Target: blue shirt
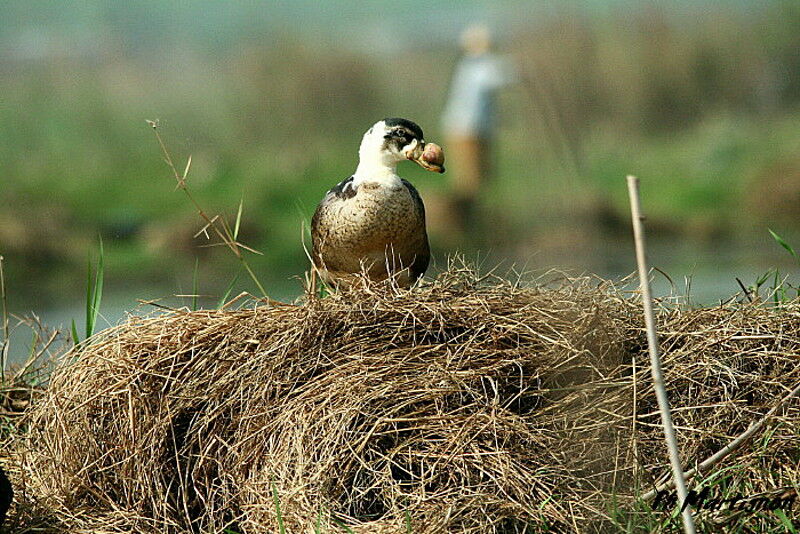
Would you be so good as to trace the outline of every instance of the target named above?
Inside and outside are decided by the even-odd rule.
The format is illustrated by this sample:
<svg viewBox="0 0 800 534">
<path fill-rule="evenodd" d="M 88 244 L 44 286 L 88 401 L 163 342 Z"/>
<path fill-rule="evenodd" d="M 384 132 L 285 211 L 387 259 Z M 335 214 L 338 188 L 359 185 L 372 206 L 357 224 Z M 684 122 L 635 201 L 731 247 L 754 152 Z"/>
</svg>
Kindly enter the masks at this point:
<svg viewBox="0 0 800 534">
<path fill-rule="evenodd" d="M 478 56 L 465 56 L 457 65 L 453 77 L 448 98 L 442 120 L 443 129 L 447 134 L 480 137 L 491 137 L 494 125 L 494 107 L 495 94 L 498 89 L 513 81 L 513 73 L 511 65 L 505 60 L 490 54 L 483 54 Z"/>
</svg>

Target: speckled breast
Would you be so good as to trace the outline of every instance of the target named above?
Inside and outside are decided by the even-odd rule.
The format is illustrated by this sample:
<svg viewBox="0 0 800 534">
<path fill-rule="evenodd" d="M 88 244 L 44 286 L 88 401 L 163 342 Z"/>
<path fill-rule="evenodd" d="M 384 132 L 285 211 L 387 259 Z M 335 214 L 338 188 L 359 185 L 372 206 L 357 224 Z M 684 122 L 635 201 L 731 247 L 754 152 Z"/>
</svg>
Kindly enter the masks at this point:
<svg viewBox="0 0 800 534">
<path fill-rule="evenodd" d="M 327 268 L 336 271 L 359 272 L 362 259 L 374 265 L 370 270 L 385 270 L 387 255 L 391 263 L 408 267 L 420 251 L 427 248 L 424 217 L 414 202 L 408 190 L 401 185 L 394 187 L 367 182 L 359 185 L 357 192 L 353 197 L 336 203 L 326 212 L 321 224 L 325 229 L 320 251 Z"/>
</svg>

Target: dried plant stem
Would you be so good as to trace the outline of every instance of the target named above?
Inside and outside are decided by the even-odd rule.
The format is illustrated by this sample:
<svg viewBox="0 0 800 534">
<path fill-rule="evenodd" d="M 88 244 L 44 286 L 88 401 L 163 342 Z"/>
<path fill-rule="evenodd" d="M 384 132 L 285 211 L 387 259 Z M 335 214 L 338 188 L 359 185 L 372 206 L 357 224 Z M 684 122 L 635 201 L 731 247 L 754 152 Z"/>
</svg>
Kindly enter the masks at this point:
<svg viewBox="0 0 800 534">
<path fill-rule="evenodd" d="M 261 293 L 263 297 L 267 298 L 267 294 L 265 289 L 242 254 L 241 248 L 260 255 L 260 252 L 239 242 L 224 218 L 218 216 L 210 217 L 201 207 L 186 185 L 186 180 L 191 164 L 191 157 L 189 157 L 183 174 L 179 173 L 158 131 L 158 122 L 149 120 L 146 122 L 152 127 L 165 159 L 165 161 L 172 171 L 177 183 L 177 188 L 183 191 L 192 204 L 201 218 L 206 222 L 206 226 L 197 234 L 202 233 L 211 228 L 214 232 L 231 251 L 240 262 Z M 238 217 L 237 219 L 237 231 L 238 229 Z"/>
<path fill-rule="evenodd" d="M 634 480 L 638 483 L 640 479 L 640 470 L 637 435 L 637 393 L 637 369 L 635 356 L 631 358 L 632 376 L 632 397 L 631 401 L 632 405 L 631 445 L 631 454 L 634 472 Z"/>
<path fill-rule="evenodd" d="M 645 319 L 649 351 L 651 362 L 651 370 L 673 474 L 674 484 L 677 490 L 682 510 L 682 516 L 684 531 L 688 534 L 693 534 L 695 530 L 691 507 L 682 505 L 686 502 L 687 492 L 678 446 L 670 412 L 670 408 L 662 371 L 649 281 L 649 277 L 645 254 L 645 238 L 637 178 L 633 176 L 628 176 L 627 180 L 631 209 L 637 260 Z"/>
<path fill-rule="evenodd" d="M 766 423 L 771 418 L 776 414 L 779 409 L 800 392 L 800 382 L 791 391 L 778 402 L 759 420 L 753 423 L 742 433 L 711 456 L 702 462 L 696 467 L 684 472 L 684 478 L 689 479 L 693 477 L 698 473 L 709 469 L 738 449 L 751 439 Z M 673 481 L 669 480 L 643 495 L 642 499 L 646 501 L 654 498 L 659 491 L 668 490 L 674 487 Z"/>
</svg>

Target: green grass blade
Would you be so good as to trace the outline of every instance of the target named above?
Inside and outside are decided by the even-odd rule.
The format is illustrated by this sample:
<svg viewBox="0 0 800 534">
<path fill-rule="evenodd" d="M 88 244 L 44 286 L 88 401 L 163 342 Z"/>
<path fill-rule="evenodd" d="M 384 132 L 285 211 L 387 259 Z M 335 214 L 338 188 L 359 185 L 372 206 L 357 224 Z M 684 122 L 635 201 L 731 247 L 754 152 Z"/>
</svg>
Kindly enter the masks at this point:
<svg viewBox="0 0 800 534">
<path fill-rule="evenodd" d="M 406 508 L 405 513 L 405 520 L 406 532 L 407 534 L 411 534 L 412 532 L 411 516 L 409 511 Z"/>
<path fill-rule="evenodd" d="M 87 339 L 93 335 L 99 311 L 100 304 L 102 296 L 104 269 L 104 254 L 102 238 L 99 243 L 99 253 L 97 267 L 96 265 L 94 280 L 92 276 L 91 260 L 87 267 L 87 291 L 86 314 L 86 337 Z"/>
<path fill-rule="evenodd" d="M 785 510 L 781 509 L 773 510 L 774 515 L 778 517 L 785 529 L 792 534 L 796 534 L 798 532 L 793 523 L 786 514 Z"/>
<path fill-rule="evenodd" d="M 315 534 L 321 534 L 321 526 L 322 514 L 322 510 L 321 508 L 319 509 L 314 529 Z"/>
<path fill-rule="evenodd" d="M 34 355 L 36 351 L 36 348 L 39 342 L 39 334 L 35 329 L 32 334 L 32 338 L 29 352 L 28 356 L 28 360 L 30 360 Z"/>
<path fill-rule="evenodd" d="M 71 328 L 71 332 L 73 343 L 77 346 L 80 342 L 80 340 L 77 331 L 76 324 L 74 319 L 72 319 Z"/>
<path fill-rule="evenodd" d="M 86 306 L 85 313 L 86 317 L 85 328 L 85 338 L 90 337 L 93 326 L 92 321 L 91 305 L 92 299 L 92 274 L 91 255 L 89 254 L 87 261 L 87 273 Z"/>
<path fill-rule="evenodd" d="M 344 523 L 337 519 L 331 516 L 331 520 L 338 526 L 342 529 L 349 534 L 355 534 L 354 531 L 344 524 Z"/>
<path fill-rule="evenodd" d="M 286 532 L 285 527 L 283 521 L 278 493 L 274 481 L 271 481 L 272 491 L 274 503 L 276 510 L 279 532 L 281 534 L 285 534 Z"/>
<path fill-rule="evenodd" d="M 241 271 L 238 271 L 227 287 L 225 292 L 218 302 L 217 308 L 222 308 L 227 301 L 235 285 L 239 278 Z"/>
<path fill-rule="evenodd" d="M 780 236 L 768 228 L 768 230 L 771 235 L 776 242 L 790 253 L 794 258 L 799 259 L 797 254 L 791 246 Z"/>
<path fill-rule="evenodd" d="M 765 283 L 772 273 L 771 269 L 770 271 L 765 272 L 762 276 L 757 279 L 756 284 L 756 288 L 758 289 L 759 288 Z"/>
<path fill-rule="evenodd" d="M 104 252 L 102 240 L 100 238 L 98 261 L 95 272 L 94 281 L 92 284 L 92 273 L 91 264 L 89 264 L 87 278 L 87 310 L 86 337 L 87 339 L 93 335 L 95 328 L 102 296 L 104 269 Z"/>
<path fill-rule="evenodd" d="M 93 329 L 92 333 L 94 333 L 94 329 L 99 312 L 103 289 L 104 281 L 104 251 L 102 239 L 99 240 L 99 256 L 95 279 L 95 285 L 93 293 Z"/>
</svg>

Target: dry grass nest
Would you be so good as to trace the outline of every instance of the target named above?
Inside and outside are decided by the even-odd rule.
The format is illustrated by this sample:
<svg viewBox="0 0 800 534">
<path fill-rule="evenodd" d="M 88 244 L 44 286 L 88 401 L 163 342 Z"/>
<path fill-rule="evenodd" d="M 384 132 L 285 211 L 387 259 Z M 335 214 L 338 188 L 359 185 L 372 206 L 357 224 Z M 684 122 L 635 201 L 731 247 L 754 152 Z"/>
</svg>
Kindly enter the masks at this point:
<svg viewBox="0 0 800 534">
<path fill-rule="evenodd" d="M 668 469 L 650 377 L 639 301 L 613 284 L 590 278 L 520 284 L 453 268 L 429 284 L 409 291 L 371 284 L 298 304 L 258 303 L 233 311 L 179 311 L 147 317 L 132 317 L 65 356 L 53 372 L 47 392 L 25 417 L 26 432 L 15 442 L 18 494 L 16 525 L 72 532 L 246 532 L 347 532 L 523 532 L 604 529 L 623 508 L 635 511 L 635 495 L 650 488 Z M 734 302 L 713 308 L 691 310 L 679 305 L 662 305 L 659 316 L 666 377 L 684 457 L 690 466 L 704 459 L 761 416 L 799 380 L 800 308 L 794 303 L 780 309 Z M 781 410 L 764 432 L 721 466 L 739 466 L 730 481 L 757 491 L 798 482 L 798 450 L 795 431 L 800 415 L 796 401 Z"/>
</svg>

